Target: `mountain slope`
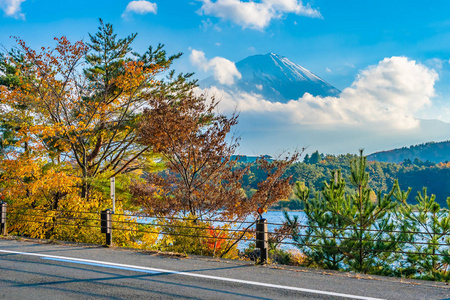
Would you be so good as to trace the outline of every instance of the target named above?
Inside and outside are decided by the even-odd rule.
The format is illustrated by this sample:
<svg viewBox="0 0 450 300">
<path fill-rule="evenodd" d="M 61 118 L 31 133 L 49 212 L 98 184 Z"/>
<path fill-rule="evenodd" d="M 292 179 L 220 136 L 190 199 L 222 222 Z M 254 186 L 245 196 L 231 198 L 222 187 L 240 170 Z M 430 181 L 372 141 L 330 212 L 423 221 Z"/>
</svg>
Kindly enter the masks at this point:
<svg viewBox="0 0 450 300">
<path fill-rule="evenodd" d="M 236 67 L 243 77 L 241 79 L 237 79 L 234 85 L 228 86 L 220 84 L 213 76 L 209 77 L 199 82 L 200 88 L 207 88 L 213 86 L 223 89 L 226 91 L 254 93 L 263 95 L 266 100 L 274 102 L 286 102 L 290 100 L 296 100 L 301 97 L 307 92 L 315 96 L 338 96 L 340 91 L 319 77 L 308 70 L 286 58 L 273 53 L 263 55 L 256 55 L 248 57 L 236 63 Z"/>
<path fill-rule="evenodd" d="M 392 162 L 397 163 L 402 162 L 406 159 L 413 161 L 417 158 L 422 161 L 430 161 L 436 163 L 450 161 L 450 141 L 446 141 L 442 142 L 432 142 L 406 147 L 385 151 L 378 152 L 368 155 L 368 160 L 373 161 L 388 162 Z"/>
</svg>

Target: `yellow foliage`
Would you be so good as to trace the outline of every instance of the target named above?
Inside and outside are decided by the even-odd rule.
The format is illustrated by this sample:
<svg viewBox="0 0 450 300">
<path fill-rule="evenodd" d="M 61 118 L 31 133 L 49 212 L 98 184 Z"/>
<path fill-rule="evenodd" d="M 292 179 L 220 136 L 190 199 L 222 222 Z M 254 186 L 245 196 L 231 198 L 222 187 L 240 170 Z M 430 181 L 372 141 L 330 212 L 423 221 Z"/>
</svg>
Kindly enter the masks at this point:
<svg viewBox="0 0 450 300">
<path fill-rule="evenodd" d="M 100 212 L 112 206 L 110 200 L 99 191 L 92 191 L 88 200 L 79 195 L 80 178 L 72 175 L 66 170 L 64 165 L 50 166 L 40 159 L 21 154 L 17 159 L 4 160 L 0 162 L 0 168 L 3 172 L 1 184 L 2 194 L 6 196 L 6 201 L 10 204 L 8 210 L 8 229 L 11 234 L 26 236 L 33 238 L 51 239 L 100 244 L 104 243 L 105 237 L 100 231 Z M 136 218 L 127 216 L 123 213 L 122 202 L 118 202 L 116 209 L 117 214 L 113 215 L 113 243 L 117 246 L 139 248 L 152 248 L 156 243 L 158 232 L 148 233 L 148 229 L 137 222 Z"/>
</svg>

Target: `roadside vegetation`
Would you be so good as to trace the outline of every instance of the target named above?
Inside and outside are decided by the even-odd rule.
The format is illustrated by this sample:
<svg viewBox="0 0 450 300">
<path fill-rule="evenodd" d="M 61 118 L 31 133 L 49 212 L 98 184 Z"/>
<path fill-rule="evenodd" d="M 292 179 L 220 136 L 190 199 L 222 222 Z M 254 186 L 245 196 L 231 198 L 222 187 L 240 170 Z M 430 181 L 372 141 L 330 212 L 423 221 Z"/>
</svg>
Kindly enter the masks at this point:
<svg viewBox="0 0 450 300">
<path fill-rule="evenodd" d="M 361 154 L 350 161 L 350 183 L 348 188 L 340 170 L 334 171 L 328 182 L 324 183 L 323 189 L 312 197 L 308 188 L 302 182 L 296 182 L 294 195 L 302 202 L 307 221 L 300 224 L 298 218 L 292 217 L 285 213 L 286 222 L 284 230 L 289 232 L 295 245 L 306 256 L 303 265 L 327 269 L 391 276 L 401 276 L 431 280 L 449 281 L 450 277 L 449 269 L 450 223 L 449 210 L 440 206 L 435 200 L 435 195 L 428 195 L 426 187 L 416 195 L 414 205 L 409 200 L 411 189 L 402 190 L 397 180 L 388 192 L 372 190 L 369 185 L 369 174 L 367 170 L 367 159 Z M 450 196 L 446 204 L 450 204 Z"/>
</svg>

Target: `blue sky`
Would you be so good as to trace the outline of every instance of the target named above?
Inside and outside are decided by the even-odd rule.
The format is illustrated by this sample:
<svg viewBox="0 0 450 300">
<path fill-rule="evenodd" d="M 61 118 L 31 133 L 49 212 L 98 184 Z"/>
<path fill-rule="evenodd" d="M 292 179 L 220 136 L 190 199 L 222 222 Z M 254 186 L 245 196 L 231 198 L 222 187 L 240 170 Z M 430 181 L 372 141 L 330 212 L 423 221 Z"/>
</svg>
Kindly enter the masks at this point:
<svg viewBox="0 0 450 300">
<path fill-rule="evenodd" d="M 72 40 L 88 40 L 88 33 L 95 33 L 99 18 L 114 25 L 117 32 L 121 35 L 137 32 L 138 36 L 134 46 L 136 50 L 142 51 L 149 45 L 164 43 L 169 53 L 182 52 L 186 54 L 174 65 L 178 71 L 187 72 L 194 71 L 200 80 L 213 73 L 213 68 L 206 68 L 192 62 L 190 58 L 193 50 L 202 51 L 208 60 L 218 57 L 236 62 L 250 55 L 272 52 L 285 56 L 310 70 L 341 90 L 351 87 L 369 70 L 387 58 L 404 57 L 410 62 L 434 72 L 436 76 L 428 86 L 435 89 L 424 96 L 430 101 L 417 108 L 413 113 L 415 117 L 425 119 L 438 119 L 450 123 L 450 1 L 354 0 L 334 1 L 317 0 L 313 1 L 285 0 L 199 0 L 97 1 L 0 0 L 0 44 L 7 48 L 13 47 L 14 41 L 9 36 L 20 36 L 32 47 L 51 46 L 53 37 L 65 35 Z M 243 152 L 273 151 L 249 147 Z M 323 146 L 330 152 L 346 152 L 341 149 Z M 243 112 L 243 123 L 249 123 L 250 117 Z M 382 147 L 401 146 L 399 141 Z M 313 137 L 305 143 L 315 145 Z M 366 146 L 374 150 L 381 150 L 376 147 Z"/>
</svg>

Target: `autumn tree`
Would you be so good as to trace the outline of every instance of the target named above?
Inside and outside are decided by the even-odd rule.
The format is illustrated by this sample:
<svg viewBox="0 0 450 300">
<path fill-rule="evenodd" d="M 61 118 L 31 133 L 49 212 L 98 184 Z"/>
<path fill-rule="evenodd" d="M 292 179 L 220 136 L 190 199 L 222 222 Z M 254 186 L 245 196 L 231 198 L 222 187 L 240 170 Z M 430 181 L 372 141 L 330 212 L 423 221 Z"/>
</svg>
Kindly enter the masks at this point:
<svg viewBox="0 0 450 300">
<path fill-rule="evenodd" d="M 98 175 L 104 174 L 108 177 L 131 172 L 142 167 L 149 159 L 151 145 L 144 145 L 137 143 L 136 129 L 138 120 L 143 106 L 159 86 L 155 76 L 167 69 L 180 54 L 168 56 L 160 44 L 154 50 L 151 46 L 142 54 L 133 52 L 131 46 L 137 34 L 122 38 L 117 38 L 112 26 L 101 21 L 98 32 L 90 37 L 90 43 L 79 42 L 72 43 L 64 37 L 55 39 L 56 47 L 43 47 L 39 52 L 29 48 L 23 40 L 17 39 L 20 56 L 4 53 L 5 64 L 14 67 L 16 85 L 11 87 L 1 86 L 0 102 L 7 108 L 3 113 L 18 112 L 19 107 L 26 107 L 25 115 L 20 118 L 23 125 L 14 133 L 18 140 L 16 146 L 25 144 L 41 157 L 57 164 L 64 164 L 72 167 L 75 175 L 81 179 L 79 186 L 82 198 L 88 198 L 90 186 Z M 32 121 L 23 123 L 27 118 Z"/>
<path fill-rule="evenodd" d="M 241 187 L 241 180 L 247 169 L 234 168 L 236 162 L 232 157 L 238 145 L 238 139 L 229 136 L 230 131 L 237 122 L 237 115 L 233 114 L 229 117 L 215 113 L 217 103 L 213 100 L 209 103 L 203 95 L 197 97 L 191 89 L 185 93 L 183 99 L 173 98 L 164 93 L 149 102 L 151 109 L 144 110 L 139 131 L 140 142 L 145 145 L 153 145 L 155 151 L 161 153 L 166 162 L 167 172 L 148 174 L 148 184 L 136 186 L 134 191 L 141 196 L 143 206 L 159 214 L 172 214 L 180 212 L 200 218 L 204 215 L 210 216 L 215 214 L 219 211 L 233 215 L 239 212 L 244 213 L 255 212 L 258 207 L 268 208 L 275 200 L 288 196 L 289 188 L 289 178 L 282 178 L 286 165 L 279 162 L 273 165 L 268 162 L 261 160 L 259 166 L 266 171 L 265 186 L 261 181 L 258 191 L 252 196 L 253 200 L 246 199 Z"/>
<path fill-rule="evenodd" d="M 100 238 L 96 219 L 83 217 L 87 213 L 94 215 L 110 205 L 105 196 L 106 181 L 112 176 L 122 176 L 119 189 L 129 194 L 124 183 L 129 183 L 131 178 L 139 179 L 139 170 L 152 168 L 157 164 L 151 145 L 138 144 L 136 132 L 143 107 L 163 85 L 169 87 L 174 94 L 192 84 L 189 73 L 176 76 L 170 71 L 166 84 L 162 84 L 156 77 L 166 71 L 180 54 L 168 56 L 161 44 L 142 53 L 133 52 L 132 46 L 137 34 L 118 39 L 111 25 L 101 22 L 98 32 L 90 36 L 89 42 L 71 42 L 65 37 L 55 38 L 56 46 L 33 50 L 22 40 L 16 37 L 17 47 L 9 51 L 2 51 L 0 59 L 0 127 L 1 133 L 0 188 L 9 203 L 13 204 L 9 209 L 15 215 L 26 214 L 27 220 L 11 218 L 8 225 L 11 231 L 29 236 L 44 238 L 57 238 L 93 242 Z M 141 233 L 142 226 L 129 219 L 127 225 L 120 223 L 116 225 L 129 231 L 115 236 L 116 242 L 133 246 L 154 243 L 156 235 Z M 65 227 L 60 226 L 61 218 L 72 225 Z M 117 220 L 125 221 L 127 217 L 118 215 Z M 115 207 L 119 213 L 123 212 L 123 206 Z"/>
<path fill-rule="evenodd" d="M 267 175 L 258 185 L 258 190 L 248 199 L 241 186 L 242 178 L 249 168 L 235 168 L 236 162 L 232 158 L 238 145 L 238 139 L 229 135 L 237 121 L 237 115 L 233 114 L 229 117 L 217 113 L 214 98 L 210 103 L 204 95 L 197 96 L 192 89 L 186 89 L 184 93 L 173 95 L 170 87 L 166 86 L 159 91 L 163 91 L 148 103 L 151 108 L 144 110 L 139 131 L 140 142 L 144 145 L 153 145 L 155 151 L 161 154 L 167 166 L 166 172 L 148 173 L 145 184 L 136 184 L 132 190 L 138 205 L 151 215 L 184 217 L 195 221 L 199 226 L 212 219 L 219 221 L 223 220 L 242 221 L 247 217 L 253 215 L 256 219 L 258 208 L 266 209 L 276 201 L 288 197 L 290 192 L 290 177 L 282 177 L 286 168 L 298 156 L 294 155 L 291 159 L 270 162 L 261 159 L 259 166 Z"/>
</svg>

